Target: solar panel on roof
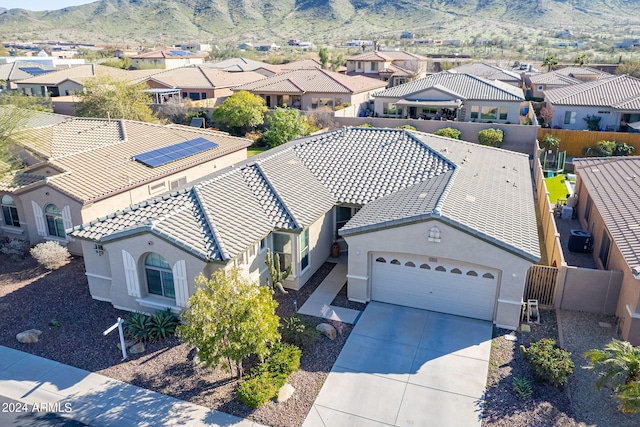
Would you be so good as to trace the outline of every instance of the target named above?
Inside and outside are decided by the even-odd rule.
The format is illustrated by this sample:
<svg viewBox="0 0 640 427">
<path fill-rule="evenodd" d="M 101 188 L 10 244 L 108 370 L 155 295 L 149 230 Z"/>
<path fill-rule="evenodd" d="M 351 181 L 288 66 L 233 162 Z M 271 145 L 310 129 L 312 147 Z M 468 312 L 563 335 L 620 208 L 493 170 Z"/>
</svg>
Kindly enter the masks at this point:
<svg viewBox="0 0 640 427">
<path fill-rule="evenodd" d="M 198 138 L 183 142 L 142 153 L 133 156 L 133 159 L 150 167 L 157 167 L 189 156 L 195 154 L 217 147 L 217 144 L 204 138 Z"/>
<path fill-rule="evenodd" d="M 170 56 L 194 56 L 194 54 L 192 52 L 180 50 L 172 50 L 167 54 Z"/>
<path fill-rule="evenodd" d="M 34 76 L 38 76 L 40 75 L 49 73 L 56 70 L 46 70 L 41 68 L 35 67 L 19 67 L 20 70 Z"/>
</svg>

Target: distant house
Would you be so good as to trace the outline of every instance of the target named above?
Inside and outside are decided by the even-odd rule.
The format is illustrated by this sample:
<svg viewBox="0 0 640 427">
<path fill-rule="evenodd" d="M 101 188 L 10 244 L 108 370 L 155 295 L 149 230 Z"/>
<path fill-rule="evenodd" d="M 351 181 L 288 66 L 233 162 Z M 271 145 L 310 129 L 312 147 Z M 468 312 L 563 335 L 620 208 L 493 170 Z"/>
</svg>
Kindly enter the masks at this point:
<svg viewBox="0 0 640 427">
<path fill-rule="evenodd" d="M 258 42 L 244 42 L 236 47 L 236 49 L 243 50 L 253 50 L 261 52 L 266 52 L 280 50 L 280 46 L 274 43 L 264 42 L 256 43 Z"/>
<path fill-rule="evenodd" d="M 585 82 L 597 80 L 602 78 L 606 78 L 611 76 L 611 74 L 591 67 L 587 67 L 569 66 L 571 67 L 566 67 L 555 70 L 559 74 L 573 78 Z"/>
<path fill-rule="evenodd" d="M 134 49 L 119 49 L 114 52 L 114 57 L 122 59 L 122 58 L 129 57 L 137 56 L 140 52 L 138 50 Z"/>
<path fill-rule="evenodd" d="M 150 88 L 149 90 L 154 96 L 155 104 L 163 104 L 173 97 L 183 101 L 190 101 L 194 106 L 205 107 L 214 107 L 233 94 L 233 88 L 245 84 L 264 79 L 263 75 L 252 71 L 237 73 L 232 73 L 202 66 L 190 66 L 168 70 L 148 77 L 144 80 Z"/>
<path fill-rule="evenodd" d="M 415 34 L 411 32 L 407 31 L 403 31 L 400 36 L 401 39 L 413 39 L 415 38 Z"/>
<path fill-rule="evenodd" d="M 640 297 L 637 291 L 640 284 L 640 231 L 638 220 L 640 193 L 640 157 L 628 157 L 596 158 L 573 159 L 577 176 L 576 192 L 579 196 L 578 215 L 583 228 L 591 233 L 593 241 L 592 254 L 598 268 L 608 270 L 619 270 L 623 272 L 622 284 L 617 301 L 613 301 L 616 307 L 615 314 L 620 320 L 619 324 L 623 339 L 629 341 L 634 345 L 640 345 Z"/>
<path fill-rule="evenodd" d="M 10 89 L 17 89 L 18 87 L 16 82 L 28 79 L 37 76 L 57 71 L 57 68 L 37 63 L 16 61 L 11 63 L 4 64 L 0 64 L 0 82 L 6 87 Z"/>
<path fill-rule="evenodd" d="M 372 51 L 349 57 L 346 59 L 347 75 L 359 75 L 379 79 L 388 83 L 387 87 L 393 87 L 425 76 L 427 68 L 427 58 L 423 56 L 403 51 Z"/>
<path fill-rule="evenodd" d="M 342 74 L 317 68 L 310 69 L 300 69 L 277 75 L 258 81 L 234 88 L 236 91 L 245 90 L 264 98 L 268 107 L 273 108 L 284 106 L 294 107 L 303 110 L 311 110 L 323 107 L 333 108 L 343 104 L 349 103 L 356 106 L 353 114 L 357 114 L 360 106 L 368 102 L 372 93 L 385 87 L 386 83 L 379 80 L 361 76 L 346 76 Z"/>
<path fill-rule="evenodd" d="M 461 65 L 450 70 L 449 71 L 469 74 L 489 80 L 497 80 L 511 85 L 517 87 L 522 87 L 522 79 L 521 75 L 515 72 L 501 68 L 495 65 L 479 62 L 474 62 Z"/>
<path fill-rule="evenodd" d="M 432 119 L 504 123 L 508 122 L 519 124 L 522 110 L 528 104 L 521 89 L 499 81 L 491 81 L 464 73 L 451 73 L 446 71 L 394 87 L 374 94 L 374 112 L 379 117 Z"/>
<path fill-rule="evenodd" d="M 599 127 L 603 130 L 614 130 L 625 131 L 629 130 L 628 124 L 640 121 L 640 79 L 626 75 L 604 77 L 597 80 L 544 91 L 544 99 L 547 104 L 553 107 L 555 111 L 551 127 L 559 127 L 564 129 L 587 130 L 588 126 L 584 119 L 588 116 L 595 116 L 600 118 Z"/>
<path fill-rule="evenodd" d="M 177 49 L 172 50 L 159 50 L 140 54 L 132 57 L 132 68 L 143 68 L 166 69 L 178 68 L 190 65 L 196 65 L 204 63 L 207 54 L 198 54 L 188 51 Z"/>
<path fill-rule="evenodd" d="M 213 171 L 246 159 L 246 148 L 252 143 L 247 139 L 232 137 L 225 133 L 174 125 L 165 126 L 124 120 L 83 119 L 53 114 L 39 113 L 30 118 L 26 129 L 15 135 L 26 148 L 20 155 L 27 167 L 0 179 L 0 199 L 11 215 L 5 215 L 0 233 L 28 240 L 33 244 L 48 240 L 56 241 L 66 246 L 72 254 L 82 254 L 80 243 L 66 233 L 75 225 L 86 223 L 168 191 L 177 189 L 192 182 Z"/>
<path fill-rule="evenodd" d="M 619 43 L 616 43 L 615 46 L 617 48 L 623 48 L 627 49 L 640 46 L 640 38 L 636 37 L 634 38 L 627 38 L 623 39 L 623 41 Z"/>
<path fill-rule="evenodd" d="M 528 84 L 531 88 L 531 95 L 536 98 L 543 98 L 544 94 L 547 90 L 559 88 L 582 83 L 582 81 L 557 72 L 556 70 L 551 72 L 532 75 L 525 77 L 528 81 Z"/>
</svg>

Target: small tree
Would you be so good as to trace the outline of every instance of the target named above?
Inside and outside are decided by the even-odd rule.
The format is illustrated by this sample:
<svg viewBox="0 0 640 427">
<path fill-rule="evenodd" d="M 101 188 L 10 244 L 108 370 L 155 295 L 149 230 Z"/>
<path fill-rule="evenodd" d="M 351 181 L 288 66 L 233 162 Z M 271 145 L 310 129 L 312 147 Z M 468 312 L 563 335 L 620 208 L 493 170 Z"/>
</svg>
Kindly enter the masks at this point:
<svg viewBox="0 0 640 427">
<path fill-rule="evenodd" d="M 292 269 L 291 265 L 283 271 L 281 268 L 280 257 L 277 255 L 274 257 L 271 251 L 267 249 L 265 264 L 267 265 L 271 283 L 273 290 L 280 290 L 284 294 L 288 293 L 283 286 L 283 282 L 290 274 Z"/>
<path fill-rule="evenodd" d="M 31 248 L 30 253 L 37 262 L 49 270 L 55 270 L 69 263 L 70 259 L 70 256 L 67 248 L 54 241 L 46 241 L 48 242 L 41 243 Z"/>
<path fill-rule="evenodd" d="M 539 113 L 540 118 L 543 120 L 543 127 L 550 127 L 555 113 L 555 108 L 549 105 L 542 108 Z"/>
<path fill-rule="evenodd" d="M 606 384 L 612 387 L 616 396 L 620 402 L 620 410 L 627 413 L 640 413 L 640 347 L 636 347 L 627 342 L 612 339 L 611 342 L 605 345 L 604 349 L 594 349 L 587 351 L 584 355 L 594 367 L 598 375 L 596 386 L 599 389 Z"/>
<path fill-rule="evenodd" d="M 234 361 L 238 380 L 244 374 L 243 359 L 252 354 L 256 354 L 263 361 L 269 352 L 269 344 L 277 342 L 280 338 L 278 331 L 279 317 L 274 313 L 278 303 L 273 299 L 273 292 L 269 287 L 257 285 L 244 278 L 236 268 L 228 271 L 220 268 L 208 280 L 201 274 L 196 279 L 197 291 L 188 299 L 188 307 L 182 314 L 183 325 L 177 326 L 177 333 L 181 339 L 199 350 L 199 358 L 209 366 L 221 366 L 230 370 Z"/>
<path fill-rule="evenodd" d="M 311 127 L 306 116 L 301 116 L 299 110 L 291 108 L 285 107 L 283 108 L 277 108 L 275 112 L 268 118 L 269 129 L 263 135 L 264 141 L 272 148 L 276 146 L 281 145 L 296 138 L 310 134 Z"/>
<path fill-rule="evenodd" d="M 129 80 L 118 80 L 108 76 L 102 75 L 86 80 L 84 87 L 84 91 L 79 94 L 79 100 L 75 105 L 76 115 L 80 117 L 90 117 L 133 120 L 145 122 L 157 122 L 158 119 L 150 106 L 152 99 L 151 93 L 144 92 L 149 88 L 145 83 L 132 84 Z"/>
<path fill-rule="evenodd" d="M 617 156 L 627 156 L 635 152 L 635 148 L 627 144 L 614 141 L 608 141 L 604 140 L 602 141 L 598 141 L 596 146 L 592 147 L 585 147 L 582 152 L 583 155 L 590 156 L 602 157 Z"/>
<path fill-rule="evenodd" d="M 555 57 L 551 55 L 547 55 L 549 56 L 546 56 L 543 62 L 543 66 L 545 66 L 547 67 L 547 71 L 550 72 L 552 67 L 553 67 L 558 64 L 558 59 Z"/>
<path fill-rule="evenodd" d="M 599 131 L 599 124 L 601 120 L 601 116 L 591 115 L 588 115 L 582 119 L 587 123 L 588 130 L 591 131 Z"/>
<path fill-rule="evenodd" d="M 247 91 L 239 91 L 229 97 L 218 107 L 214 110 L 213 115 L 214 121 L 224 124 L 231 128 L 236 135 L 244 135 L 248 130 L 264 123 L 264 114 L 268 109 L 265 104 L 265 100 L 262 97 L 254 95 Z"/>
<path fill-rule="evenodd" d="M 322 46 L 319 50 L 318 54 L 322 69 L 326 69 L 329 62 L 329 53 L 327 48 Z"/>
<path fill-rule="evenodd" d="M 542 140 L 541 142 L 542 146 L 542 148 L 546 150 L 553 149 L 558 149 L 560 145 L 560 139 L 556 137 L 551 134 L 546 134 Z"/>
<path fill-rule="evenodd" d="M 504 132 L 500 129 L 490 128 L 492 129 L 485 129 L 478 132 L 478 142 L 483 145 L 494 147 L 500 147 L 502 144 L 504 136 Z"/>
<path fill-rule="evenodd" d="M 461 135 L 461 131 L 457 129 L 449 127 L 445 128 L 442 128 L 433 133 L 436 135 L 453 139 L 457 139 L 459 140 Z"/>
<path fill-rule="evenodd" d="M 579 66 L 580 67 L 584 66 L 584 65 L 588 64 L 588 58 L 586 54 L 584 53 L 580 54 L 578 54 L 574 60 L 574 64 Z"/>
</svg>

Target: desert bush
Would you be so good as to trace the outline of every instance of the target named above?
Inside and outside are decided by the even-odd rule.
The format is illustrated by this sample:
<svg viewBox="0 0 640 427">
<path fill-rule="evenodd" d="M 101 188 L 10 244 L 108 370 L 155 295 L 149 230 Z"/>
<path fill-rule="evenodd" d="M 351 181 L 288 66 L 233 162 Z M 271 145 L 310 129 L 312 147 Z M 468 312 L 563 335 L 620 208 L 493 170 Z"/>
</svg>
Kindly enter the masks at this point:
<svg viewBox="0 0 640 427">
<path fill-rule="evenodd" d="M 280 342 L 273 345 L 270 353 L 262 364 L 265 370 L 277 376 L 281 375 L 287 377 L 299 369 L 302 352 L 298 347 L 290 344 Z"/>
<path fill-rule="evenodd" d="M 149 330 L 150 340 L 155 341 L 165 339 L 175 334 L 176 328 L 180 321 L 178 317 L 176 317 L 168 307 L 165 311 L 161 311 L 154 314 L 149 318 L 150 328 Z"/>
<path fill-rule="evenodd" d="M 239 400 L 249 406 L 254 407 L 258 407 L 277 395 L 279 389 L 285 384 L 286 379 L 275 377 L 271 374 L 266 372 L 260 374 L 243 380 L 238 387 L 237 394 Z"/>
<path fill-rule="evenodd" d="M 28 241 L 20 239 L 6 237 L 0 241 L 0 253 L 7 256 L 11 259 L 15 261 L 22 259 L 29 253 L 30 245 Z"/>
<path fill-rule="evenodd" d="M 402 125 L 395 128 L 398 129 L 413 130 L 417 130 L 416 127 L 413 126 L 408 124 L 403 124 L 405 125 Z"/>
<path fill-rule="evenodd" d="M 433 133 L 436 135 L 453 139 L 457 139 L 459 140 L 461 135 L 461 131 L 457 129 L 449 127 L 445 128 L 442 128 Z"/>
<path fill-rule="evenodd" d="M 124 328 L 125 326 L 125 334 L 130 338 L 143 342 L 148 342 L 153 340 L 152 327 L 151 318 L 145 314 L 140 312 L 131 312 L 125 319 Z"/>
<path fill-rule="evenodd" d="M 70 255 L 67 248 L 54 241 L 46 241 L 48 242 L 41 243 L 31 248 L 30 253 L 37 262 L 49 270 L 55 270 L 69 263 L 70 259 Z"/>
<path fill-rule="evenodd" d="M 520 348 L 531 366 L 535 376 L 539 379 L 548 382 L 557 387 L 563 387 L 567 383 L 569 375 L 573 372 L 574 364 L 571 358 L 571 353 L 559 347 L 554 339 L 545 338 L 539 341 L 531 343 L 530 347 L 526 350 L 523 345 Z"/>
<path fill-rule="evenodd" d="M 494 147 L 501 147 L 504 137 L 504 132 L 500 129 L 491 128 L 489 129 L 485 129 L 478 132 L 478 142 L 483 145 Z"/>
<path fill-rule="evenodd" d="M 292 317 L 283 318 L 281 323 L 280 330 L 282 341 L 296 346 L 304 350 L 308 350 L 310 348 L 319 340 L 321 333 L 309 322 L 303 320 L 296 316 L 290 316 Z"/>
<path fill-rule="evenodd" d="M 248 132 L 245 134 L 245 138 L 252 140 L 255 146 L 258 146 L 263 143 L 262 138 L 263 134 L 261 131 L 257 130 L 253 130 L 253 131 Z"/>
<path fill-rule="evenodd" d="M 373 125 L 369 123 L 364 123 L 360 125 L 357 127 L 364 128 L 373 128 Z"/>
</svg>

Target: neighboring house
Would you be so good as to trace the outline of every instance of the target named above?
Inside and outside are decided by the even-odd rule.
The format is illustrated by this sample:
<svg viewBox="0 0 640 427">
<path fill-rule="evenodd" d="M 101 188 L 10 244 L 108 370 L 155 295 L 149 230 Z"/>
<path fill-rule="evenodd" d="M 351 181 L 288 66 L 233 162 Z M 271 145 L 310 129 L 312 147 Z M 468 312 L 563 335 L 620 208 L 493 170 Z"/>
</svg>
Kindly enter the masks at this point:
<svg viewBox="0 0 640 427">
<path fill-rule="evenodd" d="M 18 88 L 28 95 L 59 97 L 60 96 L 69 96 L 75 93 L 83 90 L 85 81 L 89 79 L 104 75 L 112 77 L 116 79 L 129 80 L 133 81 L 158 72 L 158 70 L 151 70 L 129 71 L 117 68 L 94 64 L 86 64 L 37 76 L 23 80 L 17 83 Z"/>
<path fill-rule="evenodd" d="M 168 70 L 148 77 L 144 80 L 150 88 L 149 92 L 153 93 L 156 104 L 163 104 L 172 98 L 192 102 L 195 106 L 204 107 L 213 107 L 220 104 L 225 99 L 233 94 L 233 88 L 247 83 L 263 80 L 265 76 L 255 72 L 232 73 L 202 66 L 191 66 Z"/>
<path fill-rule="evenodd" d="M 114 57 L 122 59 L 128 57 L 137 56 L 140 52 L 136 49 L 116 49 L 114 53 Z"/>
<path fill-rule="evenodd" d="M 38 113 L 31 119 L 27 129 L 15 134 L 25 148 L 20 155 L 27 167 L 13 174 L 4 176 L 0 182 L 0 195 L 12 213 L 1 227 L 4 233 L 28 240 L 33 244 L 45 240 L 54 240 L 66 245 L 71 253 L 81 254 L 80 243 L 72 239 L 65 231 L 76 225 L 92 221 L 107 214 L 130 206 L 155 195 L 184 186 L 216 170 L 246 159 L 246 149 L 252 142 L 223 133 L 175 125 L 166 126 L 122 120 L 82 119 L 59 115 Z M 156 157 L 146 153 L 157 149 Z"/>
<path fill-rule="evenodd" d="M 580 130 L 588 130 L 587 123 L 584 119 L 588 116 L 595 116 L 600 117 L 599 127 L 603 130 L 629 131 L 627 124 L 640 121 L 640 79 L 626 75 L 609 77 L 556 89 L 549 90 L 544 93 L 545 102 L 555 109 L 552 126 L 565 129 Z"/>
<path fill-rule="evenodd" d="M 423 56 L 402 51 L 379 51 L 375 50 L 346 58 L 347 75 L 357 75 L 375 78 L 388 82 L 387 87 L 393 87 L 425 76 L 427 68 L 427 58 Z"/>
<path fill-rule="evenodd" d="M 185 308 L 187 299 L 193 294 L 195 277 L 202 273 L 208 276 L 216 270 L 238 267 L 245 276 L 264 284 L 267 280 L 265 256 L 267 248 L 281 258 L 283 267 L 292 266 L 292 272 L 283 284 L 290 289 L 300 289 L 329 256 L 332 244 L 337 241 L 348 254 L 348 298 L 362 302 L 374 300 L 487 320 L 503 328 L 516 329 L 519 324 L 527 269 L 539 259 L 539 246 L 528 156 L 419 132 L 389 129 L 347 128 L 295 140 L 216 173 L 189 188 L 145 202 L 74 229 L 71 235 L 82 243 L 92 298 L 110 302 L 120 309 L 145 311 L 169 308 L 177 312 Z"/>
<path fill-rule="evenodd" d="M 577 176 L 576 192 L 579 196 L 578 215 L 584 230 L 588 230 L 593 236 L 593 256 L 598 268 L 609 270 L 621 270 L 623 274 L 622 284 L 617 302 L 616 315 L 620 320 L 619 326 L 624 339 L 635 345 L 640 345 L 640 297 L 638 293 L 640 282 L 640 228 L 637 215 L 640 211 L 640 157 L 613 157 L 611 158 L 586 158 L 573 160 Z"/>
<path fill-rule="evenodd" d="M 521 75 L 515 72 L 501 68 L 495 65 L 478 62 L 473 62 L 471 63 L 464 64 L 447 71 L 452 72 L 464 73 L 483 78 L 487 80 L 497 80 L 511 85 L 520 88 L 522 87 L 522 79 Z"/>
<path fill-rule="evenodd" d="M 48 66 L 61 68 L 62 67 L 71 67 L 85 64 L 85 59 L 74 59 L 60 58 L 56 56 L 49 56 L 46 52 L 41 52 L 35 56 L 12 56 L 0 57 L 0 64 L 16 62 L 30 62 Z"/>
<path fill-rule="evenodd" d="M 234 88 L 235 91 L 245 90 L 264 98 L 268 107 L 272 108 L 287 106 L 304 110 L 312 110 L 323 107 L 333 108 L 346 103 L 356 106 L 353 114 L 357 114 L 362 105 L 368 103 L 372 93 L 385 87 L 385 83 L 379 80 L 360 76 L 349 76 L 331 71 L 314 68 L 297 70 L 273 76 L 259 81 Z"/>
<path fill-rule="evenodd" d="M 593 81 L 598 79 L 607 78 L 612 76 L 612 74 L 590 67 L 569 66 L 569 67 L 560 68 L 555 71 L 562 75 L 574 78 L 583 82 Z"/>
<path fill-rule="evenodd" d="M 206 63 L 201 66 L 229 72 L 245 72 L 252 71 L 263 75 L 269 77 L 279 73 L 279 69 L 275 66 L 266 63 L 245 58 L 232 58 L 214 63 Z"/>
<path fill-rule="evenodd" d="M 280 50 L 280 46 L 274 43 L 270 43 L 266 42 L 262 43 L 256 43 L 246 42 L 236 46 L 236 49 L 241 50 L 253 50 L 263 52 L 275 51 Z"/>
<path fill-rule="evenodd" d="M 193 65 L 203 64 L 207 55 L 205 54 L 198 54 L 188 51 L 177 49 L 170 50 L 161 50 L 139 54 L 131 57 L 133 68 L 143 68 L 166 69 L 170 69 L 183 67 Z"/>
<path fill-rule="evenodd" d="M 6 87 L 10 89 L 18 89 L 16 82 L 56 71 L 57 71 L 57 68 L 37 63 L 16 61 L 11 63 L 4 64 L 0 64 L 0 82 Z"/>
<path fill-rule="evenodd" d="M 527 84 L 531 89 L 531 96 L 537 98 L 544 98 L 545 91 L 582 83 L 582 81 L 554 71 L 552 72 L 537 74 L 524 77 L 528 80 Z"/>
<path fill-rule="evenodd" d="M 523 108 L 529 105 L 525 100 L 523 90 L 499 81 L 490 81 L 464 73 L 451 73 L 445 71 L 379 92 L 374 94 L 374 111 L 378 117 L 433 119 L 504 123 L 508 122 L 519 124 Z"/>
</svg>

